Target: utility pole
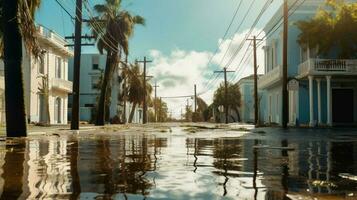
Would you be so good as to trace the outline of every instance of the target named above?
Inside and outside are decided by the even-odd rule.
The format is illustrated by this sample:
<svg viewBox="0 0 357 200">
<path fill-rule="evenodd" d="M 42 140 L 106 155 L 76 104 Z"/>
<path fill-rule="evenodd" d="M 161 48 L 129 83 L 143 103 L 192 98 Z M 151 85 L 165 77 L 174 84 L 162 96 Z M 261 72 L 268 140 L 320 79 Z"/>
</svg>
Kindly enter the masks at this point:
<svg viewBox="0 0 357 200">
<path fill-rule="evenodd" d="M 155 97 L 154 98 L 154 110 L 155 114 L 154 112 L 155 119 L 155 122 L 157 122 L 157 88 L 160 86 L 158 86 L 156 81 L 155 80 L 155 85 L 153 86 L 154 88 Z"/>
<path fill-rule="evenodd" d="M 227 71 L 227 70 L 226 66 L 223 71 L 216 71 L 213 73 L 224 73 L 224 77 L 225 93 L 225 106 L 224 104 L 225 110 L 225 123 L 228 124 L 228 86 L 227 77 L 227 73 L 232 73 L 235 71 Z"/>
<path fill-rule="evenodd" d="M 196 114 L 197 110 L 197 96 L 196 83 L 194 86 L 194 111 Z"/>
<path fill-rule="evenodd" d="M 257 64 L 257 57 L 256 46 L 256 42 L 257 40 L 261 41 L 261 39 L 257 39 L 256 36 L 253 36 L 253 39 L 246 39 L 253 41 L 254 63 L 254 118 L 255 125 L 258 125 L 259 111 L 258 93 L 257 80 L 258 79 L 257 72 L 258 67 Z"/>
<path fill-rule="evenodd" d="M 162 122 L 162 106 L 160 106 L 159 111 L 159 121 Z M 162 105 L 162 99 L 160 96 L 160 105 Z"/>
<path fill-rule="evenodd" d="M 79 90 L 80 86 L 80 67 L 81 51 L 81 47 L 84 46 L 92 46 L 95 44 L 93 43 L 82 43 L 81 39 L 95 39 L 95 36 L 87 35 L 82 36 L 82 22 L 90 22 L 87 20 L 83 20 L 82 17 L 82 0 L 76 0 L 76 5 L 75 30 L 75 34 L 71 36 L 66 36 L 65 39 L 70 39 L 74 40 L 74 44 L 68 44 L 64 45 L 67 47 L 70 46 L 74 46 L 74 54 L 73 75 L 73 79 L 72 106 L 71 129 L 72 130 L 78 130 L 79 128 L 79 122 L 80 92 Z"/>
<path fill-rule="evenodd" d="M 147 78 L 146 73 L 146 63 L 149 63 L 153 61 L 148 61 L 145 56 L 143 61 L 138 61 L 136 62 L 143 63 L 144 63 L 143 78 L 144 97 L 143 104 L 143 124 L 146 124 L 147 122 L 147 98 L 146 81 L 147 81 L 146 78 Z"/>
<path fill-rule="evenodd" d="M 71 130 L 78 130 L 79 128 L 79 100 L 80 96 L 79 92 L 80 82 L 80 64 L 81 52 L 81 48 L 82 16 L 82 0 L 76 0 L 76 9 L 75 28 L 74 55 L 74 59 L 73 86 L 73 91 L 72 96 L 73 94 L 72 111 L 71 126 Z"/>
<path fill-rule="evenodd" d="M 123 111 L 123 122 L 125 125 L 127 121 L 126 117 L 126 113 L 127 97 L 127 84 L 128 68 L 128 57 L 126 56 L 125 60 L 124 73 L 125 71 L 124 76 L 125 76 L 123 82 L 124 80 L 123 85 L 123 94 L 124 92 L 123 99 L 123 108 L 124 106 Z"/>
<path fill-rule="evenodd" d="M 192 122 L 196 122 L 196 118 L 197 114 L 196 115 L 197 109 L 197 96 L 196 87 L 196 83 L 194 86 L 194 107 L 192 117 Z"/>
<path fill-rule="evenodd" d="M 288 5 L 287 0 L 284 0 L 283 27 L 283 61 L 282 88 L 282 124 L 283 128 L 287 128 L 288 119 L 289 115 L 288 106 L 288 100 L 287 81 L 288 77 L 287 68 L 287 50 L 288 30 Z"/>
</svg>

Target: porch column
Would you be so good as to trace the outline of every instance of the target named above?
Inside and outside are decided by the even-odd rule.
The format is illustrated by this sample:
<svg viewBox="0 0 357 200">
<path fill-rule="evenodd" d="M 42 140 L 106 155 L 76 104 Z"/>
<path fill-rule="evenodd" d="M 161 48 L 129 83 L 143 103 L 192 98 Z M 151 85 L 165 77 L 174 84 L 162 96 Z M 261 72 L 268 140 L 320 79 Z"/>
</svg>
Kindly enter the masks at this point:
<svg viewBox="0 0 357 200">
<path fill-rule="evenodd" d="M 326 76 L 327 86 L 327 125 L 330 126 L 332 125 L 332 114 L 331 109 L 332 111 L 331 96 L 331 76 Z"/>
<path fill-rule="evenodd" d="M 313 126 L 314 122 L 314 112 L 313 107 L 314 109 L 313 104 L 313 76 L 308 76 L 309 82 L 309 98 L 310 114 L 310 126 Z"/>
<path fill-rule="evenodd" d="M 320 88 L 321 79 L 319 78 L 316 79 L 317 83 L 317 87 L 318 99 L 318 123 L 320 126 L 321 122 L 321 86 Z"/>
</svg>

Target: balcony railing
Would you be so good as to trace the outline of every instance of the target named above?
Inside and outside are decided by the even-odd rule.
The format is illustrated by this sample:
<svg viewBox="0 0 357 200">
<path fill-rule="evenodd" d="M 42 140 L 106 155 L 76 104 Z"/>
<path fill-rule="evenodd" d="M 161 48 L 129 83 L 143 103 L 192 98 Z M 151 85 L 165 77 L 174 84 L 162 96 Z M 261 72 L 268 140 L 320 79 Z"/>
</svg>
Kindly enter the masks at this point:
<svg viewBox="0 0 357 200">
<path fill-rule="evenodd" d="M 357 59 L 318 59 L 310 58 L 304 62 L 299 65 L 299 76 L 302 77 L 309 75 L 357 75 Z"/>
<path fill-rule="evenodd" d="M 280 81 L 282 77 L 282 67 L 280 66 L 278 66 L 271 70 L 263 76 L 259 78 L 258 83 L 258 87 L 263 89 L 264 88 L 268 87 Z"/>
<path fill-rule="evenodd" d="M 71 81 L 66 80 L 58 78 L 55 78 L 51 80 L 51 85 L 53 89 L 55 89 L 59 90 L 69 93 L 73 92 L 72 91 L 72 89 L 73 85 Z"/>
<path fill-rule="evenodd" d="M 44 38 L 49 41 L 53 44 L 59 48 L 72 54 L 72 50 L 71 52 L 68 47 L 65 47 L 65 46 L 67 43 L 65 39 L 61 36 L 51 30 L 48 29 L 42 26 L 38 26 L 37 29 L 38 29 L 38 33 Z"/>
</svg>

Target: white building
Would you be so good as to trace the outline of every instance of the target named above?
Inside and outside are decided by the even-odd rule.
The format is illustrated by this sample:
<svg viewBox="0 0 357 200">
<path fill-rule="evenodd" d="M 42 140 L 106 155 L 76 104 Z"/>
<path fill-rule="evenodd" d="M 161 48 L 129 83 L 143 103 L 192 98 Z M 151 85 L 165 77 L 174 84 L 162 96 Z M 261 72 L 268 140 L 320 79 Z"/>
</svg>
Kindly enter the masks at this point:
<svg viewBox="0 0 357 200">
<path fill-rule="evenodd" d="M 51 124 L 67 124 L 67 114 L 68 94 L 72 92 L 72 82 L 68 81 L 68 59 L 73 56 L 73 52 L 65 46 L 67 43 L 63 38 L 54 32 L 46 29 L 42 26 L 38 26 L 38 38 L 42 51 L 41 59 L 36 60 L 33 56 L 29 55 L 23 47 L 23 65 L 22 63 L 23 73 L 26 111 L 27 117 L 29 123 L 35 123 L 46 122 L 49 113 L 49 120 Z M 0 75 L 0 97 L 2 97 L 0 111 L 4 110 L 4 106 L 3 102 L 4 96 L 4 84 L 3 80 L 4 65 L 1 60 L 0 67 L 1 72 Z M 39 88 L 43 88 L 43 82 L 47 83 L 48 87 L 48 102 L 49 112 L 46 111 L 46 98 Z M 4 112 L 1 112 L 0 119 L 4 124 Z"/>
<path fill-rule="evenodd" d="M 82 121 L 93 122 L 95 119 L 95 110 L 97 103 L 97 98 L 99 98 L 100 90 L 98 87 L 98 82 L 102 74 L 104 75 L 104 71 L 106 62 L 106 55 L 96 54 L 82 54 L 81 57 L 80 80 L 80 120 Z M 122 115 L 123 106 L 120 100 L 120 93 L 122 90 L 122 79 L 120 75 L 120 69 L 116 69 L 111 82 L 111 91 L 110 118 L 111 119 L 117 115 Z M 138 108 L 135 112 L 133 120 L 133 123 L 142 123 L 142 109 Z M 69 62 L 69 79 L 73 81 L 73 58 Z M 126 114 L 128 120 L 130 112 L 132 106 L 128 101 L 127 103 L 127 109 Z M 71 101 L 68 109 L 71 110 Z M 71 117 L 71 113 L 69 113 L 69 118 Z"/>
</svg>

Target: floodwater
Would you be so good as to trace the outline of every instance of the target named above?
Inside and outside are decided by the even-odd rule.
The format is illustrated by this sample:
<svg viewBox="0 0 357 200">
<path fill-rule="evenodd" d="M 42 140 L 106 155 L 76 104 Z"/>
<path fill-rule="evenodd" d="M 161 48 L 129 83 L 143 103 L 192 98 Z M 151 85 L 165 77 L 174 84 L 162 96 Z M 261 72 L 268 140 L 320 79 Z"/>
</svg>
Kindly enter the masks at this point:
<svg viewBox="0 0 357 200">
<path fill-rule="evenodd" d="M 339 130 L 292 130 L 285 132 L 278 129 L 270 129 L 263 133 L 250 133 L 222 130 L 206 130 L 195 133 L 187 133 L 180 127 L 173 127 L 171 132 L 163 133 L 159 131 L 143 132 L 139 130 L 116 133 L 90 133 L 74 135 L 33 136 L 26 139 L 0 141 L 0 199 L 203 199 L 260 199 L 268 200 L 299 199 L 357 199 L 357 131 Z"/>
</svg>

